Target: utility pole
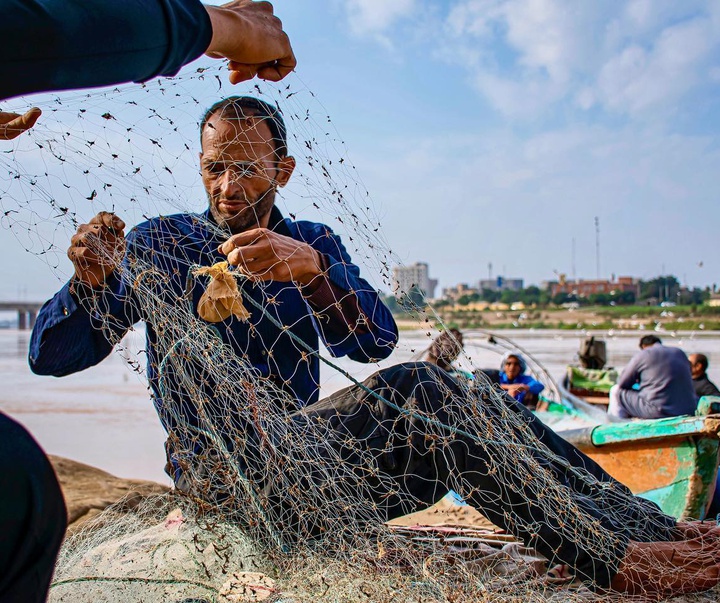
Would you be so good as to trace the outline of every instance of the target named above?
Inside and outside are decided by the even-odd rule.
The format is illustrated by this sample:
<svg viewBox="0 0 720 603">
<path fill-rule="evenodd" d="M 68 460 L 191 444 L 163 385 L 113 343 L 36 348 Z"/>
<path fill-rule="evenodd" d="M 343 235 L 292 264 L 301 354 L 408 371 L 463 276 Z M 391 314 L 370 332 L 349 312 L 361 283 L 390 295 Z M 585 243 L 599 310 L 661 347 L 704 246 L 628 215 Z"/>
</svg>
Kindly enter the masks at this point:
<svg viewBox="0 0 720 603">
<path fill-rule="evenodd" d="M 596 279 L 599 280 L 600 278 L 600 245 L 599 232 L 600 234 L 599 227 L 599 217 L 596 216 L 594 219 L 596 235 Z"/>
<path fill-rule="evenodd" d="M 571 257 L 571 267 L 572 279 L 575 283 L 576 281 L 576 241 L 575 237 L 572 238 Z"/>
</svg>

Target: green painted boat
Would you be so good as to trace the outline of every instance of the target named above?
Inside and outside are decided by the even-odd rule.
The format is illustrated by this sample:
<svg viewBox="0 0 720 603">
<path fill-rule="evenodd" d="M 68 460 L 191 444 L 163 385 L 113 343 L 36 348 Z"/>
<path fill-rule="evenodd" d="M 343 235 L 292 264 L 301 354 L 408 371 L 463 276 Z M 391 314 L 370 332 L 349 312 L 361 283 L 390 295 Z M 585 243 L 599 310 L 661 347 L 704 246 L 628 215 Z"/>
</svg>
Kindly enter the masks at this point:
<svg viewBox="0 0 720 603">
<path fill-rule="evenodd" d="M 704 519 L 715 489 L 720 451 L 720 397 L 705 397 L 701 399 L 695 416 L 686 416 L 652 420 L 610 421 L 606 414 L 559 387 L 564 396 L 561 404 L 547 399 L 547 409 L 535 412 L 541 419 L 594 460 L 610 474 L 630 488 L 633 492 L 658 504 L 665 513 L 680 518 Z M 600 418 L 602 423 L 568 429 L 560 428 L 570 421 L 596 423 Z"/>
<path fill-rule="evenodd" d="M 599 400 L 577 396 L 558 384 L 548 372 L 532 355 L 505 336 L 488 332 L 489 348 L 500 351 L 519 350 L 528 362 L 528 368 L 546 387 L 541 405 L 534 412 L 542 421 L 593 459 L 611 475 L 629 487 L 633 492 L 658 504 L 665 513 L 680 518 L 705 519 L 715 488 L 720 457 L 720 397 L 704 397 L 700 401 L 695 415 L 662 419 L 621 421 L 607 416 L 606 404 L 598 404 Z"/>
</svg>

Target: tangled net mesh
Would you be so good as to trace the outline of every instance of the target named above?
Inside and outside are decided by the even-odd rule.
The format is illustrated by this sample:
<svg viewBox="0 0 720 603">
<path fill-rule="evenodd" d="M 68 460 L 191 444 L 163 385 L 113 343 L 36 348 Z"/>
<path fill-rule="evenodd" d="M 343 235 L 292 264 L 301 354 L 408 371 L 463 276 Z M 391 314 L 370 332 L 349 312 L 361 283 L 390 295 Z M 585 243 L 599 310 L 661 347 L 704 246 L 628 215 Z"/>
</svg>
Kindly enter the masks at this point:
<svg viewBox="0 0 720 603">
<path fill-rule="evenodd" d="M 239 341 L 224 328 L 239 317 L 211 324 L 197 315 L 195 292 L 207 289 L 209 278 L 199 273 L 193 250 L 160 219 L 143 234 L 164 241 L 152 255 L 138 238 L 117 273 L 128 300 L 88 294 L 80 299 L 98 331 L 123 353 L 130 367 L 155 381 L 157 410 L 170 430 L 169 445 L 190 486 L 182 493 L 151 500 L 131 514 L 111 509 L 64 544 L 51 593 L 51 601 L 362 601 L 500 601 L 593 600 L 594 575 L 574 569 L 580 581 L 567 588 L 567 573 L 552 567 L 573 560 L 543 559 L 496 530 L 446 534 L 392 528 L 386 519 L 422 509 L 451 489 L 475 507 L 501 509 L 493 519 L 535 547 L 553 550 L 568 540 L 594 563 L 617 568 L 623 550 L 620 532 L 639 540 L 656 540 L 668 527 L 642 503 L 613 482 L 603 482 L 541 445 L 522 414 L 485 380 L 454 381 L 409 361 L 405 368 L 417 378 L 411 392 L 354 380 L 343 364 L 322 354 L 321 360 L 356 392 L 357 408 L 390 408 L 378 449 L 338 427 L 331 415 L 313 419 L 299 412 L 292 381 L 267 378 L 247 361 L 247 346 L 261 346 L 271 365 L 286 345 L 295 347 L 305 363 L 320 355 L 293 330 L 298 326 L 275 301 L 280 290 L 295 283 L 270 283 L 231 270 L 249 317 L 246 340 Z M 76 227 L 100 210 L 115 212 L 129 225 L 176 212 L 201 212 L 208 206 L 197 170 L 199 117 L 209 105 L 228 94 L 219 71 L 203 68 L 140 86 L 32 98 L 45 112 L 41 123 L 1 157 L 0 200 L 3 224 L 29 253 L 52 267 L 61 285 L 70 275 L 65 253 Z M 365 276 L 379 289 L 391 289 L 390 266 L 401 264 L 384 239 L 378 209 L 363 186 L 332 123 L 314 95 L 297 78 L 284 85 L 254 85 L 248 92 L 279 107 L 287 123 L 290 151 L 299 165 L 280 202 L 287 216 L 327 223 L 342 239 Z M 125 330 L 110 306 L 120 301 L 132 308 L 133 316 L 153 327 L 155 351 L 150 357 L 129 356 L 121 341 Z M 403 447 L 450 469 L 440 483 L 418 476 L 392 459 Z M 430 309 L 411 307 L 429 343 L 443 327 Z M 228 235 L 197 213 L 196 222 L 216 238 Z M 513 508 L 519 498 L 532 500 L 533 521 Z M 349 326 L 345 338 L 357 338 L 361 322 Z M 184 267 L 184 280 L 169 267 L 171 259 Z M 550 543 L 537 518 L 557 536 Z M 587 512 L 587 504 L 606 511 L 602 517 Z M 24 107 L 22 98 L 3 108 Z M 486 490 L 488 480 L 503 487 Z M 275 328 L 259 328 L 260 318 Z M 322 331 L 321 309 L 315 325 Z M 315 384 L 321 395 L 327 383 Z"/>
</svg>

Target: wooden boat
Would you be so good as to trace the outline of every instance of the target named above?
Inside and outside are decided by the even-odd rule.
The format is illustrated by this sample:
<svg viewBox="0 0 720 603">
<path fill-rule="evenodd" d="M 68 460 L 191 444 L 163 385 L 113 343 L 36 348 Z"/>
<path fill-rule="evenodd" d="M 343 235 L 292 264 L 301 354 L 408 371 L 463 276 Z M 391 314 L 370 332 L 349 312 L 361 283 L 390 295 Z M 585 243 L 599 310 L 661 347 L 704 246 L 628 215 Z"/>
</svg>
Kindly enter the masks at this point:
<svg viewBox="0 0 720 603">
<path fill-rule="evenodd" d="M 526 351 L 504 336 L 488 333 L 490 344 L 501 353 L 513 349 L 523 353 L 528 363 L 529 370 L 546 385 L 543 409 L 535 411 L 541 420 L 593 459 L 611 475 L 629 487 L 633 492 L 658 504 L 665 513 L 680 518 L 705 519 L 715 488 L 720 457 L 720 397 L 706 397 L 701 399 L 695 416 L 674 417 L 665 419 L 621 421 L 613 419 L 606 414 L 606 398 L 601 395 L 583 399 L 555 382 L 552 376 Z"/>
<path fill-rule="evenodd" d="M 707 397 L 700 400 L 698 415 L 652 420 L 639 420 L 608 423 L 557 432 L 565 439 L 571 442 L 595 461 L 614 477 L 629 487 L 633 492 L 658 504 L 664 512 L 675 517 L 704 519 L 715 489 L 718 470 L 720 437 L 720 397 Z M 549 407 L 547 413 L 568 412 L 564 405 L 561 409 Z"/>
</svg>

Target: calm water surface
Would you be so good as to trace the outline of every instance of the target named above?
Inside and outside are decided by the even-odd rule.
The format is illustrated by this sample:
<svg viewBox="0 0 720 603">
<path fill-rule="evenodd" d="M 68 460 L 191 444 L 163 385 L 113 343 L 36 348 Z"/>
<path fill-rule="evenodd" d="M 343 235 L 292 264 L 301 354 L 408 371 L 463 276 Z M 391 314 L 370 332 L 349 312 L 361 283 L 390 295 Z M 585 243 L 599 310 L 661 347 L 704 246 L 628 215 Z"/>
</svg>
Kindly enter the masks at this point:
<svg viewBox="0 0 720 603">
<path fill-rule="evenodd" d="M 133 358 L 144 346 L 144 332 L 140 330 L 130 333 L 123 343 L 127 351 L 113 354 L 100 365 L 64 378 L 42 377 L 31 374 L 26 361 L 29 336 L 27 331 L 0 329 L 0 408 L 27 426 L 47 452 L 67 457 L 96 466 L 119 476 L 149 479 L 169 483 L 162 469 L 165 462 L 163 445 L 165 435 L 149 398 L 144 377 L 128 366 L 126 357 Z M 574 361 L 585 332 L 516 330 L 501 332 L 533 355 L 557 380 L 563 375 L 567 364 Z M 360 381 L 381 367 L 420 357 L 430 340 L 422 330 L 401 332 L 400 345 L 390 358 L 379 365 L 362 365 L 346 359 L 331 360 Z M 720 333 L 659 333 L 665 344 L 681 347 L 686 353 L 703 352 L 710 358 L 710 379 L 720 384 Z M 622 367 L 637 350 L 637 342 L 642 333 L 634 332 L 598 333 L 606 339 L 610 366 Z M 488 347 L 486 334 L 468 331 L 465 336 L 468 359 L 463 362 L 469 366 L 498 368 L 500 355 Z M 331 367 L 322 365 L 321 380 L 324 395 L 352 383 Z"/>
</svg>

